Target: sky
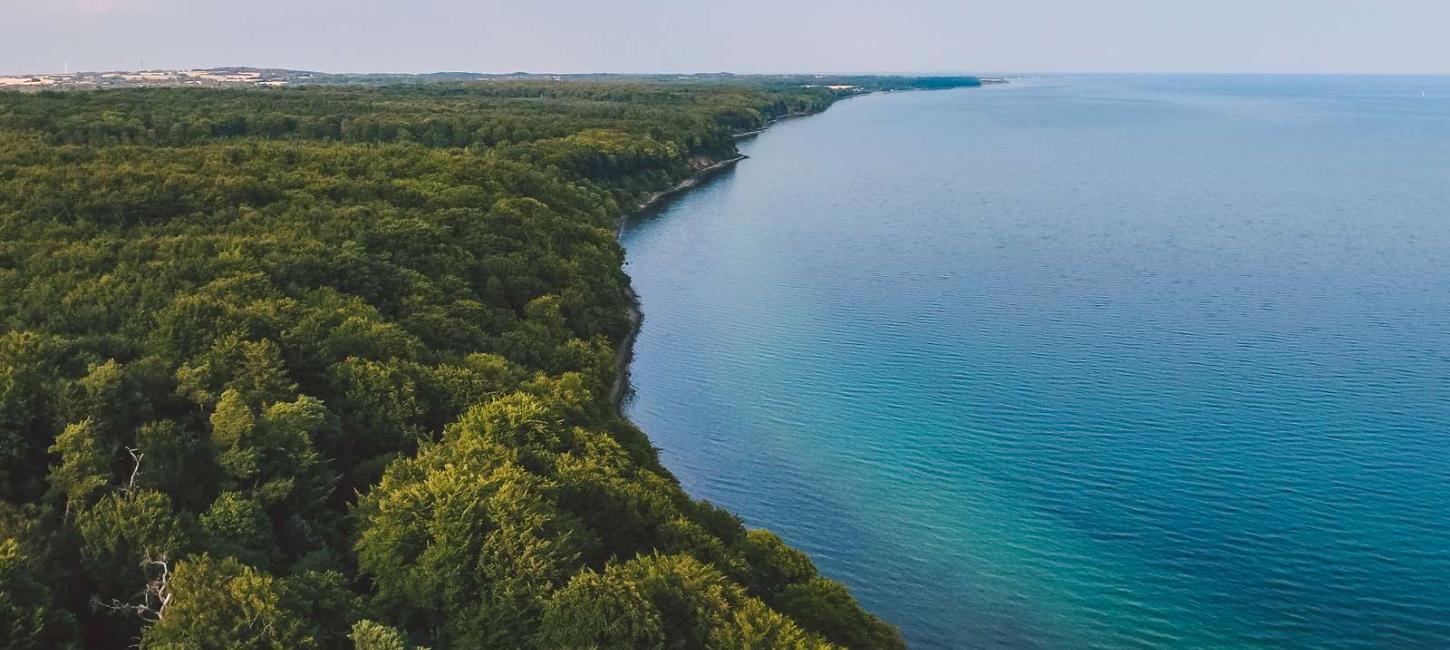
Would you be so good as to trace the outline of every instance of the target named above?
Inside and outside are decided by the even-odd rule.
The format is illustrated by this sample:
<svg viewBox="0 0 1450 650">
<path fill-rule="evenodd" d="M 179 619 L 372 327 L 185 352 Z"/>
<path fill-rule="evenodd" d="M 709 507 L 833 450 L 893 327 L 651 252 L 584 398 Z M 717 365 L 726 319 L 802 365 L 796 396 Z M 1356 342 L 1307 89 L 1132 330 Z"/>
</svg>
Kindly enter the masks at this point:
<svg viewBox="0 0 1450 650">
<path fill-rule="evenodd" d="M 922 73 L 1153 72 L 1450 73 L 1450 0 L 514 0 L 0 0 L 0 74 L 96 70 L 168 69 L 241 65 L 343 72 L 475 71 L 480 72 L 917 72 Z"/>
</svg>

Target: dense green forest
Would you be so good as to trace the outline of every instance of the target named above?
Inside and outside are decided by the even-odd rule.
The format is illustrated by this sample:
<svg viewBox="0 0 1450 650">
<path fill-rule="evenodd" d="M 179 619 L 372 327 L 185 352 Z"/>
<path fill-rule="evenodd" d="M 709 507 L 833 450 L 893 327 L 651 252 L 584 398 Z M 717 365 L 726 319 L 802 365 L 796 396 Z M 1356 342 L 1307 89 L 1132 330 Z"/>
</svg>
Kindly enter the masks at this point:
<svg viewBox="0 0 1450 650">
<path fill-rule="evenodd" d="M 840 584 L 821 577 L 805 555 L 680 490 L 642 433 L 621 417 L 609 398 L 617 345 L 628 335 L 627 285 L 613 227 L 641 199 L 734 152 L 733 135 L 784 115 L 821 110 L 849 92 L 799 82 L 738 80 L 729 83 L 521 82 L 314 87 L 264 90 L 154 89 L 0 95 L 0 648 L 453 648 L 898 647 L 897 630 L 863 611 Z M 940 80 L 874 80 L 873 87 L 930 87 Z"/>
</svg>

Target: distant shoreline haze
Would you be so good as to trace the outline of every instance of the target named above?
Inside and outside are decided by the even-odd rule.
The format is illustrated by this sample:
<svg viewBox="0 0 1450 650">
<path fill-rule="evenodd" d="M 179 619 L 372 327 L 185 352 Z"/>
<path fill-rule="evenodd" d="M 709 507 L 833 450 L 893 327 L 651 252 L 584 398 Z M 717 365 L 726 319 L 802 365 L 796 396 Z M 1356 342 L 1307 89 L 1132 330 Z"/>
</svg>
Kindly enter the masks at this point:
<svg viewBox="0 0 1450 650">
<path fill-rule="evenodd" d="M 773 83 L 803 85 L 844 84 L 872 85 L 881 79 L 916 80 L 917 84 L 953 85 L 972 85 L 983 79 L 992 82 L 1002 82 L 1003 78 L 968 75 L 854 75 L 799 73 L 793 74 L 753 75 L 726 73 L 652 74 L 579 73 L 569 74 L 438 72 L 417 74 L 379 73 L 334 73 L 300 70 L 246 67 L 223 67 L 200 69 L 86 72 L 0 76 L 0 90 L 55 90 L 154 87 L 272 87 L 314 85 L 376 85 L 422 83 L 563 81 L 568 82 L 714 83 Z"/>
<path fill-rule="evenodd" d="M 211 0 L 5 0 L 0 7 L 6 37 L 0 41 L 0 75 L 73 70 L 168 69 L 240 64 L 322 70 L 422 72 L 440 70 L 666 73 L 721 70 L 764 74 L 806 70 L 893 73 L 898 71 L 1117 72 L 1450 73 L 1450 45 L 1443 37 L 1443 26 L 1450 23 L 1450 6 L 1438 0 L 1177 0 L 1173 2 L 1042 0 L 905 0 L 888 4 L 866 0 L 739 0 L 723 3 L 656 0 L 496 2 L 456 0 L 404 3 L 387 0 L 254 0 L 242 3 Z"/>
<path fill-rule="evenodd" d="M 1101 72 L 1097 73 L 1031 73 L 947 74 L 943 73 L 855 74 L 804 73 L 756 74 L 721 72 L 673 73 L 488 73 L 452 71 L 421 73 L 342 73 L 240 66 L 167 70 L 82 72 L 56 74 L 0 75 L 0 90 L 32 91 L 148 87 L 273 87 L 323 85 L 543 81 L 579 82 L 596 81 L 635 81 L 651 83 L 710 82 L 750 83 L 763 81 L 806 84 L 830 79 L 843 80 L 877 78 L 920 79 L 942 79 L 945 84 L 964 79 L 978 79 L 991 83 L 1039 78 L 1198 77 L 1289 79 L 1304 77 L 1438 77 L 1442 74 L 1219 72 L 1166 73 Z"/>
</svg>

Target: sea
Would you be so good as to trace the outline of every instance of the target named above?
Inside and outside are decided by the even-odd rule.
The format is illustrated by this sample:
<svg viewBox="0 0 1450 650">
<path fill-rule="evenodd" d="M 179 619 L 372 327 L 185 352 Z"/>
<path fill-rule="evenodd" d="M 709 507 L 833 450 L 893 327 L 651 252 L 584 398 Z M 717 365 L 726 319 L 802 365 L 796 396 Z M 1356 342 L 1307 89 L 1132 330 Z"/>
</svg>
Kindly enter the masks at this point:
<svg viewBox="0 0 1450 650">
<path fill-rule="evenodd" d="M 810 554 L 822 573 L 846 584 L 869 611 L 898 626 L 914 648 L 1450 648 L 1450 78 L 1402 76 L 1065 76 L 1026 77 L 983 88 L 875 94 L 844 100 L 820 115 L 783 121 L 740 145 L 748 160 L 628 226 L 621 238 L 645 319 L 634 349 L 627 410 L 689 493 L 727 508 Z"/>
</svg>

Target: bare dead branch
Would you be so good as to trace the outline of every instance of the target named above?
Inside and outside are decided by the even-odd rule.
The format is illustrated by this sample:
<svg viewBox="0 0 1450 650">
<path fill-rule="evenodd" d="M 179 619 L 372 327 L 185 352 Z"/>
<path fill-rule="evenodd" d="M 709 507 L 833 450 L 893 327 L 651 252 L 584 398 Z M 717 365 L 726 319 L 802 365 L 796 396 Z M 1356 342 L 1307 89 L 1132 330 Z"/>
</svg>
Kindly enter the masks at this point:
<svg viewBox="0 0 1450 650">
<path fill-rule="evenodd" d="M 149 557 L 142 563 L 143 568 L 150 570 L 159 570 L 155 576 L 149 580 L 139 595 L 142 602 L 136 603 L 113 599 L 108 602 L 100 600 L 98 596 L 92 596 L 91 603 L 96 608 L 132 614 L 150 623 L 161 621 L 173 596 L 169 586 L 171 575 L 171 567 L 164 553 L 157 558 L 153 559 Z"/>
<path fill-rule="evenodd" d="M 138 449 L 127 446 L 127 450 L 134 462 L 133 470 L 125 490 L 129 492 L 134 489 L 136 481 L 144 454 L 145 453 L 138 453 Z"/>
</svg>

